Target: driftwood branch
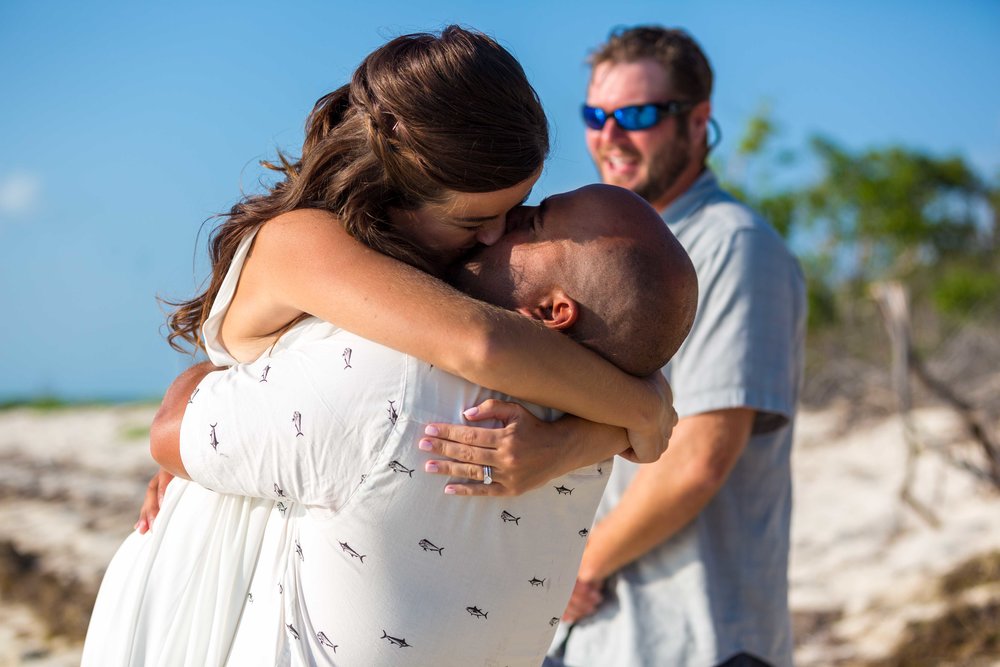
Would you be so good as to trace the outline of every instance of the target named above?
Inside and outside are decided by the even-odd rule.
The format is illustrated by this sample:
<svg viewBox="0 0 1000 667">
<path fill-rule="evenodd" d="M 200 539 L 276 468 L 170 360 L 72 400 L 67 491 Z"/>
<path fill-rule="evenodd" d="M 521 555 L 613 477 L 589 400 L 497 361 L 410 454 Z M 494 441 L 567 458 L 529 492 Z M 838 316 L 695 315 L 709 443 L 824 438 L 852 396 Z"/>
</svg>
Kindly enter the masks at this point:
<svg viewBox="0 0 1000 667">
<path fill-rule="evenodd" d="M 923 448 L 912 418 L 912 394 L 910 384 L 909 362 L 911 346 L 911 328 L 907 294 L 903 286 L 898 282 L 875 283 L 870 290 L 878 306 L 890 338 L 892 365 L 892 383 L 899 402 L 899 408 L 907 450 L 904 475 L 899 494 L 901 500 L 932 526 L 939 527 L 940 521 L 929 507 L 917 499 L 912 490 L 918 460 Z"/>
<path fill-rule="evenodd" d="M 890 339 L 892 362 L 892 381 L 894 392 L 897 396 L 908 452 L 903 484 L 900 493 L 901 498 L 929 522 L 936 525 L 937 521 L 929 509 L 917 502 L 911 491 L 916 462 L 923 448 L 911 416 L 912 404 L 911 373 L 928 389 L 956 411 L 970 437 L 978 443 L 986 461 L 985 476 L 1000 490 L 1000 446 L 976 414 L 974 407 L 962 398 L 944 382 L 931 374 L 920 355 L 912 348 L 911 323 L 906 290 L 901 283 L 893 282 L 874 283 L 870 291 L 877 304 Z"/>
</svg>

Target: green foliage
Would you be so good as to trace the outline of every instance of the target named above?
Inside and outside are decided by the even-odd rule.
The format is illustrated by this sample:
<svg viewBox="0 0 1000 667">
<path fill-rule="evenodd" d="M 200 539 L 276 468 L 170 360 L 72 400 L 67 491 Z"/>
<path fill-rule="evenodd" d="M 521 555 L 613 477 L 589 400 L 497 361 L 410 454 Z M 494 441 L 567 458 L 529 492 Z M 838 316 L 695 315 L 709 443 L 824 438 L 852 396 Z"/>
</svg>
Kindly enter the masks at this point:
<svg viewBox="0 0 1000 667">
<path fill-rule="evenodd" d="M 141 440 L 148 439 L 150 435 L 150 429 L 149 425 L 130 425 L 122 428 L 120 435 L 123 440 Z"/>
<path fill-rule="evenodd" d="M 935 305 L 941 312 L 960 319 L 964 319 L 980 310 L 988 310 L 994 313 L 1000 311 L 1000 273 L 994 264 L 991 270 L 985 270 L 981 267 L 965 264 L 956 264 L 944 271 L 932 289 L 931 296 Z"/>
<path fill-rule="evenodd" d="M 760 212 L 791 244 L 803 263 L 809 283 L 810 328 L 830 326 L 843 319 L 845 305 L 867 297 L 869 284 L 877 280 L 902 279 L 912 286 L 915 307 L 927 305 L 946 315 L 960 316 L 982 310 L 996 313 L 1000 304 L 1000 172 L 991 183 L 983 179 L 959 156 L 937 157 L 909 147 L 892 146 L 852 150 L 826 136 L 814 136 L 800 152 L 774 146 L 781 132 L 765 104 L 749 121 L 733 155 L 725 164 L 717 159 L 712 163 L 727 189 Z M 805 161 L 818 176 L 805 184 L 773 188 L 773 175 L 795 161 Z"/>
</svg>

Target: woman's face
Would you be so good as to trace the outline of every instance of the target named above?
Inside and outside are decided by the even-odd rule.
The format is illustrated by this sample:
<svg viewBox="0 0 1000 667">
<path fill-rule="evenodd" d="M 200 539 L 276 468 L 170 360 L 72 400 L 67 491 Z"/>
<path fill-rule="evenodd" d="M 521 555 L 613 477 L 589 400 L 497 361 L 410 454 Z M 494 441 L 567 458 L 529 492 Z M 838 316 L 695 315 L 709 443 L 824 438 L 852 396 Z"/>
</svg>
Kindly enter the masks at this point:
<svg viewBox="0 0 1000 667">
<path fill-rule="evenodd" d="M 443 267 L 450 265 L 477 244 L 492 245 L 504 235 L 507 212 L 524 202 L 541 173 L 541 169 L 526 180 L 503 190 L 481 193 L 468 193 L 451 191 L 442 202 L 426 204 L 415 210 L 407 211 L 395 209 L 390 211 L 390 223 L 409 240 L 429 253 L 436 263 Z"/>
</svg>

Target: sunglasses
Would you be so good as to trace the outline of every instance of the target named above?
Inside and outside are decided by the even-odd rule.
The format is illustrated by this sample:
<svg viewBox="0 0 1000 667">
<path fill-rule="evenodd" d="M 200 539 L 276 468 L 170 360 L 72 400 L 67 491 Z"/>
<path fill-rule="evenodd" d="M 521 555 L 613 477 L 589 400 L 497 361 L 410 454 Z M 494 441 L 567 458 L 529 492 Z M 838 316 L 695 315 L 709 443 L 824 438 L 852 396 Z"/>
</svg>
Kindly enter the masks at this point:
<svg viewBox="0 0 1000 667">
<path fill-rule="evenodd" d="M 663 103 L 652 103 L 622 107 L 609 112 L 603 109 L 586 105 L 582 106 L 582 116 L 587 127 L 596 130 L 602 129 L 609 118 L 613 116 L 618 126 L 627 131 L 640 131 L 655 127 L 664 117 L 683 114 L 696 104 L 691 102 L 670 101 Z"/>
</svg>

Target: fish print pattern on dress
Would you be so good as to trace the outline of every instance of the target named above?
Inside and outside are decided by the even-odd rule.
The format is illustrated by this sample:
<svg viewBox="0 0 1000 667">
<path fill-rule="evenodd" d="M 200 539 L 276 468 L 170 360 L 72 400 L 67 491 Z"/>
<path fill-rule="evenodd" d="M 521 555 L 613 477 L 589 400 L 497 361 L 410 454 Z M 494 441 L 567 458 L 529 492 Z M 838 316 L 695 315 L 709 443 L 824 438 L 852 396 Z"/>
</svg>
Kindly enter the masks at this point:
<svg viewBox="0 0 1000 667">
<path fill-rule="evenodd" d="M 299 634 L 292 624 L 286 624 L 286 626 L 289 631 L 291 635 L 295 640 L 299 640 Z"/>
<path fill-rule="evenodd" d="M 344 369 L 352 368 L 351 364 L 352 348 L 348 347 L 343 350 L 342 357 L 345 364 Z"/>
<path fill-rule="evenodd" d="M 281 516 L 284 516 L 286 512 L 287 508 L 287 506 L 282 502 L 278 502 L 277 505 L 277 509 L 278 509 Z"/>
<path fill-rule="evenodd" d="M 395 401 L 389 399 L 387 408 L 388 416 L 389 420 L 392 425 L 395 425 L 398 419 L 399 414 L 395 406 Z"/>
<path fill-rule="evenodd" d="M 488 612 L 484 612 L 476 606 L 470 606 L 465 609 L 471 616 L 479 618 L 488 619 Z"/>
<path fill-rule="evenodd" d="M 574 489 L 568 488 L 563 485 L 557 487 L 553 487 L 559 495 L 571 495 Z"/>
<path fill-rule="evenodd" d="M 268 382 L 268 376 L 271 366 L 267 364 L 262 371 L 261 376 L 259 382 L 264 383 Z"/>
<path fill-rule="evenodd" d="M 425 551 L 433 551 L 437 552 L 439 556 L 443 555 L 443 547 L 438 547 L 427 539 L 421 539 L 417 544 Z"/>
<path fill-rule="evenodd" d="M 546 579 L 539 579 L 536 577 L 534 577 L 528 581 L 532 587 L 543 587 Z"/>
<path fill-rule="evenodd" d="M 389 464 L 389 468 L 398 473 L 406 473 L 411 479 L 413 474 L 414 469 L 410 469 L 405 466 L 397 461 L 398 460 L 394 460 Z"/>
<path fill-rule="evenodd" d="M 304 557 L 302 549 L 300 544 L 298 540 L 296 540 L 295 543 L 295 550 L 297 554 L 300 558 L 300 561 L 304 561 Z"/>
<path fill-rule="evenodd" d="M 349 554 L 353 558 L 358 558 L 363 565 L 364 559 L 368 554 L 363 555 L 358 552 L 354 549 L 346 542 L 338 542 L 341 548 L 344 552 Z"/>
<path fill-rule="evenodd" d="M 381 638 L 386 639 L 389 643 L 402 648 L 408 647 L 412 647 L 412 645 L 408 644 L 405 639 L 402 639 L 387 635 L 387 633 L 383 628 L 383 634 Z"/>
<path fill-rule="evenodd" d="M 218 452 L 218 447 L 220 443 L 217 437 L 216 431 L 217 423 L 215 424 L 210 424 L 210 439 L 209 444 L 217 454 Z"/>
<path fill-rule="evenodd" d="M 512 522 L 516 524 L 514 525 L 519 525 L 519 521 L 521 517 L 517 517 L 505 510 L 500 514 L 500 517 L 504 523 L 508 523 Z"/>
<path fill-rule="evenodd" d="M 282 488 L 276 483 L 274 483 L 273 486 L 274 493 L 280 498 L 287 498 Z"/>
<path fill-rule="evenodd" d="M 334 645 L 324 632 L 320 631 L 316 635 L 317 642 L 322 645 L 332 649 L 335 654 L 339 645 Z"/>
<path fill-rule="evenodd" d="M 557 617 L 552 617 L 549 622 L 549 625 L 553 627 L 559 623 L 559 618 Z"/>
<path fill-rule="evenodd" d="M 589 535 L 589 529 L 585 528 L 584 528 L 579 531 L 578 530 L 578 535 L 585 538 Z"/>
<path fill-rule="evenodd" d="M 294 410 L 292 418 L 292 423 L 296 430 L 296 437 L 304 435 L 301 428 L 302 416 L 300 412 Z"/>
</svg>

